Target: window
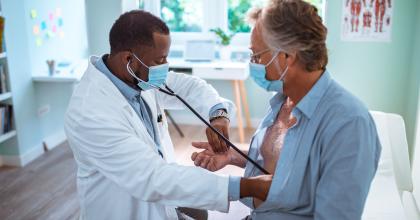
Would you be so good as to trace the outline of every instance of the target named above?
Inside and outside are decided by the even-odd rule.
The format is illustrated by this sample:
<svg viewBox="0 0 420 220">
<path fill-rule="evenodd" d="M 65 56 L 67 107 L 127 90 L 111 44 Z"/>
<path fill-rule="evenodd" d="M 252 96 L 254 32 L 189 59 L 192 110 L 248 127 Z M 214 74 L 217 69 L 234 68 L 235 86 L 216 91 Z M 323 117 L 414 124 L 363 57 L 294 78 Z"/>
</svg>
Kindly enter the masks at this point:
<svg viewBox="0 0 420 220">
<path fill-rule="evenodd" d="M 228 0 L 228 20 L 229 30 L 232 32 L 242 33 L 246 33 L 250 32 L 250 26 L 246 23 L 246 18 L 248 10 L 255 7 L 262 6 L 267 3 L 267 0 Z M 304 0 L 314 5 L 318 8 L 319 15 L 323 18 L 324 0 Z"/>
<path fill-rule="evenodd" d="M 250 26 L 247 24 L 246 19 L 247 14 L 248 10 L 254 7 L 261 6 L 263 6 L 266 1 L 267 0 L 228 0 L 228 27 L 231 32 L 245 33 L 250 32 Z"/>
<path fill-rule="evenodd" d="M 201 32 L 203 24 L 203 0 L 161 0 L 161 17 L 166 23 L 169 27 L 172 32 Z"/>
<path fill-rule="evenodd" d="M 145 6 L 143 5 L 145 4 L 144 0 L 140 0 L 138 4 L 139 4 L 139 9 L 144 9 Z"/>
<path fill-rule="evenodd" d="M 209 32 L 210 29 L 219 27 L 225 30 L 238 33 L 231 42 L 232 46 L 247 47 L 249 40 L 249 33 L 251 29 L 246 20 L 248 10 L 257 6 L 263 6 L 270 0 L 124 0 L 127 1 L 137 1 L 137 8 L 147 10 L 160 17 L 167 23 L 172 33 L 173 46 L 177 45 L 182 46 L 187 40 L 206 39 L 214 39 L 214 34 Z M 316 6 L 319 10 L 319 14 L 324 18 L 325 8 L 325 0 L 304 0 Z"/>
</svg>

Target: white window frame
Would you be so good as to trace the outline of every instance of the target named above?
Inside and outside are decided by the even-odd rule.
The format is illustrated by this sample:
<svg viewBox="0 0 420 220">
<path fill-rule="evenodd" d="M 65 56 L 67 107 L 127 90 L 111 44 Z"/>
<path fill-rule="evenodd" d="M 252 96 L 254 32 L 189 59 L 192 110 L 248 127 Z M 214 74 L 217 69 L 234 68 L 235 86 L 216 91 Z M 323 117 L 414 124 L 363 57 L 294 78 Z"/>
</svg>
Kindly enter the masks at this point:
<svg viewBox="0 0 420 220">
<path fill-rule="evenodd" d="M 187 41 L 200 39 L 201 40 L 217 40 L 215 35 L 208 30 L 219 27 L 224 30 L 228 30 L 228 5 L 227 0 L 203 0 L 203 21 L 202 32 L 171 32 L 172 42 L 172 50 L 182 50 Z M 250 40 L 250 33 L 237 33 L 233 38 L 231 44 L 232 50 L 237 51 L 248 51 Z M 144 0 L 144 9 L 159 17 L 161 16 L 160 0 Z M 123 11 L 127 11 L 131 6 L 131 9 L 138 8 L 139 0 L 122 0 L 123 7 Z M 322 16 L 325 24 L 326 16 L 326 0 L 323 0 L 323 12 Z"/>
<path fill-rule="evenodd" d="M 172 42 L 172 49 L 182 49 L 188 40 L 216 40 L 215 35 L 208 30 L 219 27 L 223 29 L 223 30 L 227 30 L 228 26 L 228 5 L 226 0 L 203 0 L 203 21 L 202 32 L 171 32 Z M 150 12 L 159 17 L 160 17 L 160 1 L 156 0 L 144 0 L 144 9 Z M 233 38 L 231 46 L 236 47 L 246 45 L 249 43 L 249 33 L 239 33 Z"/>
</svg>

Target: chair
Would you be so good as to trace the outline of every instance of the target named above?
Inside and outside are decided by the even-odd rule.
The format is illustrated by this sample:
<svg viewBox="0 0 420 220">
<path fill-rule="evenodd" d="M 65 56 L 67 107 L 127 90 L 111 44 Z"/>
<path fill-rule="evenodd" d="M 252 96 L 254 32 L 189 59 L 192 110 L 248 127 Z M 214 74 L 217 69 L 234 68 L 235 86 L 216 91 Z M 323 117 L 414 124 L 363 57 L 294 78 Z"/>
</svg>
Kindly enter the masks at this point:
<svg viewBox="0 0 420 220">
<path fill-rule="evenodd" d="M 417 127 L 416 140 L 414 151 L 413 161 L 412 164 L 413 164 L 412 177 L 413 187 L 402 192 L 402 197 L 403 203 L 407 217 L 408 219 L 413 220 L 420 220 L 420 127 Z M 420 119 L 416 119 L 418 120 L 418 126 L 420 123 Z"/>
<path fill-rule="evenodd" d="M 390 219 L 412 219 L 407 212 L 406 207 L 402 201 L 403 194 L 406 192 L 412 192 L 413 186 L 411 175 L 410 163 L 404 122 L 401 116 L 394 114 L 385 113 L 381 112 L 371 111 L 371 114 L 375 122 L 379 137 L 382 147 L 382 151 L 377 172 L 373 180 L 364 211 L 363 219 L 379 219 L 383 220 Z"/>
</svg>

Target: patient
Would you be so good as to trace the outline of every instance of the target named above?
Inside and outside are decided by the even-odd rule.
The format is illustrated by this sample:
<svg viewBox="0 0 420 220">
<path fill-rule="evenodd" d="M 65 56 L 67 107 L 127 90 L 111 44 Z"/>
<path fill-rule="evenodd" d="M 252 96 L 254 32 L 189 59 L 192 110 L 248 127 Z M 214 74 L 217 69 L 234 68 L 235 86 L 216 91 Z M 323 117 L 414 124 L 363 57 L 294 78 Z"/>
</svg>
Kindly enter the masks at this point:
<svg viewBox="0 0 420 220">
<path fill-rule="evenodd" d="M 274 175 L 267 199 L 264 203 L 257 199 L 247 198 L 240 200 L 252 210 L 248 219 L 329 219 L 352 220 L 360 219 L 371 182 L 376 171 L 381 149 L 374 123 L 365 105 L 333 79 L 327 69 L 328 58 L 326 44 L 327 31 L 315 7 L 301 0 L 271 0 L 265 8 L 255 10 L 250 13 L 250 20 L 254 25 L 251 36 L 251 50 L 250 73 L 255 82 L 264 89 L 276 93 L 267 104 L 269 111 L 260 124 L 251 141 L 247 154 Z M 192 145 L 205 150 L 192 155 L 195 164 L 214 172 L 229 164 L 244 168 L 246 177 L 260 175 L 260 171 L 234 151 L 219 145 L 210 145 L 204 142 L 197 142 Z"/>
</svg>

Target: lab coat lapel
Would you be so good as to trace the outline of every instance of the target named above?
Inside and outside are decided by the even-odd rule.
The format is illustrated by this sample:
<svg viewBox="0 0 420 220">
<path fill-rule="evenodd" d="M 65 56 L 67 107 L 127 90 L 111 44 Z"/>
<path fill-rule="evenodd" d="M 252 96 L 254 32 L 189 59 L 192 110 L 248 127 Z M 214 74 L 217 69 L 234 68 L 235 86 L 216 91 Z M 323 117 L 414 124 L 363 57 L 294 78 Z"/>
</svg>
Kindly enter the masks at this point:
<svg viewBox="0 0 420 220">
<path fill-rule="evenodd" d="M 154 127 L 156 127 L 157 117 L 157 111 L 156 102 L 154 98 L 154 94 L 152 90 L 151 92 L 150 90 L 148 91 L 143 91 L 141 92 L 141 96 L 150 109 L 152 114 L 152 123 Z"/>
<path fill-rule="evenodd" d="M 147 139 L 147 143 L 156 151 L 156 149 L 154 146 L 154 141 L 152 137 L 149 134 L 144 123 L 139 117 L 138 115 L 133 108 L 124 97 L 120 94 L 124 102 L 123 107 L 126 113 L 129 122 L 135 129 L 137 134 L 141 137 Z"/>
<path fill-rule="evenodd" d="M 149 90 L 150 91 L 145 91 L 141 92 L 141 96 L 150 109 L 150 110 L 152 114 L 152 124 L 154 128 L 155 131 L 158 131 L 156 132 L 159 136 L 159 133 L 157 127 L 157 109 L 156 102 L 154 98 L 154 94 L 153 91 Z M 158 138 L 159 140 L 159 137 Z"/>
<path fill-rule="evenodd" d="M 114 102 L 116 108 L 121 107 L 128 122 L 135 130 L 138 136 L 145 139 L 146 143 L 150 143 L 151 148 L 154 146 L 154 141 L 150 135 L 144 135 L 148 134 L 146 128 L 144 124 L 136 113 L 135 111 L 118 89 L 110 80 L 93 65 L 94 59 L 99 59 L 96 57 L 91 57 L 90 60 L 88 69 L 87 73 L 87 77 L 91 78 L 91 81 L 95 82 L 95 85 L 100 85 L 102 92 L 108 95 L 109 99 L 102 101 L 107 102 Z"/>
</svg>

